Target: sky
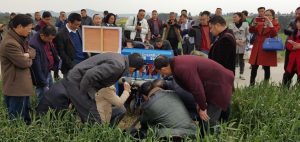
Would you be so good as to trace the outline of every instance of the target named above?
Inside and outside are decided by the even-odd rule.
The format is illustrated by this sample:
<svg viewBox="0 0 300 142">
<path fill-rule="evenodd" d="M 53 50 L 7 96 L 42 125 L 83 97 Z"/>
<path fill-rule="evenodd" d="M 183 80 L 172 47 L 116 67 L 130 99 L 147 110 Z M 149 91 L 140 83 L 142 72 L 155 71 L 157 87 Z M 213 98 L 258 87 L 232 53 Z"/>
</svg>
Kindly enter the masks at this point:
<svg viewBox="0 0 300 142">
<path fill-rule="evenodd" d="M 116 14 L 133 14 L 137 13 L 138 9 L 145 9 L 148 13 L 155 9 L 162 13 L 175 12 L 180 13 L 181 9 L 187 9 L 193 15 L 198 15 L 202 11 L 206 10 L 214 12 L 217 7 L 221 7 L 223 9 L 223 13 L 234 12 L 245 10 L 247 10 L 250 12 L 256 13 L 258 7 L 263 6 L 267 8 L 267 9 L 271 8 L 282 13 L 289 13 L 293 11 L 300 6 L 300 0 L 0 0 L 0 12 L 5 12 L 32 13 L 36 11 L 47 10 L 51 10 L 57 12 L 62 11 L 71 12 L 69 11 L 79 10 L 83 8 L 92 9 L 98 11 L 102 11 L 107 10 Z"/>
</svg>

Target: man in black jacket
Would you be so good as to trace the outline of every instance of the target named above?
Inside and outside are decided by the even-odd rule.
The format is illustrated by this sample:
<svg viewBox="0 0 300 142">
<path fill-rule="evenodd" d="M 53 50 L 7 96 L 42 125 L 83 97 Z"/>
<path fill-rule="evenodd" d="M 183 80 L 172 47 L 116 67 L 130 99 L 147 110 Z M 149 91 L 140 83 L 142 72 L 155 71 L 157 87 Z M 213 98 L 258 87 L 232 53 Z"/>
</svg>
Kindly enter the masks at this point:
<svg viewBox="0 0 300 142">
<path fill-rule="evenodd" d="M 234 73 L 235 71 L 235 61 L 236 47 L 236 43 L 235 38 L 233 35 L 232 31 L 227 28 L 225 19 L 220 16 L 215 16 L 209 21 L 210 31 L 216 38 L 212 45 L 212 46 L 209 53 L 209 59 L 211 59 L 215 61 Z"/>
<path fill-rule="evenodd" d="M 159 50 L 172 50 L 172 47 L 169 41 L 167 40 L 162 40 L 161 38 L 157 38 L 159 39 L 156 39 L 154 46 L 154 49 Z"/>
<path fill-rule="evenodd" d="M 144 63 L 143 59 L 141 55 L 136 53 L 132 54 L 127 57 L 121 55 L 116 53 L 104 53 L 93 56 L 86 60 L 78 64 L 71 70 L 69 72 L 68 76 L 59 82 L 53 85 L 48 92 L 47 91 L 39 104 L 38 103 L 37 112 L 41 114 L 46 113 L 50 108 L 59 111 L 66 109 L 68 109 L 69 103 L 73 104 L 80 117 L 83 122 L 91 121 L 101 123 L 101 120 L 97 108 L 95 100 L 95 96 L 96 92 L 102 88 L 111 86 L 115 83 L 124 75 L 131 73 L 131 74 L 136 70 L 143 68 Z"/>
<path fill-rule="evenodd" d="M 61 71 L 63 74 L 65 78 L 69 71 L 71 69 L 77 64 L 88 58 L 88 55 L 82 51 L 82 41 L 80 28 L 81 22 L 81 18 L 80 14 L 76 13 L 71 13 L 68 18 L 68 22 L 66 26 L 67 27 L 62 28 L 57 35 L 55 41 L 57 48 L 59 54 L 62 60 L 62 64 Z"/>
<path fill-rule="evenodd" d="M 29 45 L 36 50 L 36 56 L 34 60 L 33 58 L 32 71 L 32 77 L 33 83 L 36 87 L 36 94 L 38 98 L 39 102 L 46 91 L 51 87 L 53 83 L 52 79 L 51 70 L 55 71 L 59 69 L 59 64 L 60 60 L 57 52 L 52 41 L 55 37 L 56 33 L 56 30 L 54 26 L 49 26 L 47 25 L 44 27 L 38 32 L 33 36 L 29 42 Z"/>
</svg>

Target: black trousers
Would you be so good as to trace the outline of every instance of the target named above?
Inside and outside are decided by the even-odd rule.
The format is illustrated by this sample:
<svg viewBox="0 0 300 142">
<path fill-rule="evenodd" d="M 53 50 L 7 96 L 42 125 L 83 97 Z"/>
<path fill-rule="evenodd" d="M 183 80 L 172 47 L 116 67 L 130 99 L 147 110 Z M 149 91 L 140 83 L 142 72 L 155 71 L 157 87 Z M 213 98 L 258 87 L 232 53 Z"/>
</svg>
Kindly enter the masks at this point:
<svg viewBox="0 0 300 142">
<path fill-rule="evenodd" d="M 297 72 L 293 72 L 291 73 L 285 72 L 283 75 L 283 77 L 282 84 L 288 87 L 290 87 L 290 85 L 292 81 L 292 79 L 296 73 Z M 298 74 L 297 83 L 300 83 L 300 77 Z"/>
<path fill-rule="evenodd" d="M 37 111 L 39 114 L 43 114 L 47 112 L 50 108 L 53 109 L 58 112 L 64 110 L 68 109 L 69 103 L 72 103 L 75 107 L 76 111 L 79 115 L 81 119 L 82 122 L 96 122 L 101 123 L 101 119 L 99 114 L 97 108 L 95 100 L 91 98 L 88 94 L 81 94 L 79 88 L 76 84 L 66 80 L 67 79 L 62 79 L 62 80 L 56 83 L 50 88 L 48 92 L 46 92 L 37 107 Z"/>
<path fill-rule="evenodd" d="M 185 38 L 183 43 L 182 46 L 183 54 L 185 55 L 189 55 L 194 49 L 194 44 L 192 44 L 190 43 L 188 38 Z"/>
<path fill-rule="evenodd" d="M 244 72 L 245 63 L 244 62 L 244 57 L 243 59 L 244 55 L 245 54 L 236 54 L 236 64 L 238 64 L 240 68 L 240 74 L 243 74 Z"/>
<path fill-rule="evenodd" d="M 179 42 L 177 38 L 169 38 L 171 39 L 167 39 L 170 43 L 172 47 L 173 53 L 174 51 L 174 56 L 180 55 L 178 48 L 178 44 Z"/>
<path fill-rule="evenodd" d="M 255 85 L 255 79 L 257 75 L 257 72 L 259 65 L 252 65 L 250 80 L 250 84 L 251 86 Z M 264 76 L 264 80 L 267 81 L 270 79 L 270 66 L 263 66 L 263 68 L 265 72 Z"/>
</svg>

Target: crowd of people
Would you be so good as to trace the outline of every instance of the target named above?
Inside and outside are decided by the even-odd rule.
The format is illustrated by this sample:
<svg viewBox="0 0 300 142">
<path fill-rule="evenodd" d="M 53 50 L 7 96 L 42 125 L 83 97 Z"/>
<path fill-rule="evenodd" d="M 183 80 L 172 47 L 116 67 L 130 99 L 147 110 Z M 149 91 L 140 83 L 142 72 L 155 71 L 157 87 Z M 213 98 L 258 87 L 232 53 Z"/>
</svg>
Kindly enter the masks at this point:
<svg viewBox="0 0 300 142">
<path fill-rule="evenodd" d="M 269 80 L 271 75 L 270 66 L 277 66 L 277 51 L 264 51 L 263 46 L 265 39 L 277 37 L 281 27 L 276 17 L 274 10 L 258 7 L 258 17 L 250 19 L 247 11 L 237 12 L 232 15 L 232 23 L 227 23 L 222 16 L 222 8 L 217 8 L 214 15 L 205 10 L 199 14 L 198 21 L 187 15 L 187 10 L 182 10 L 179 17 L 175 12 L 170 12 L 168 21 L 164 22 L 158 18 L 158 10 L 153 10 L 151 19 L 145 19 L 146 11 L 140 8 L 136 16 L 129 17 L 124 28 L 124 48 L 140 48 L 160 50 L 173 50 L 174 58 L 168 58 L 164 56 L 158 56 L 154 62 L 155 69 L 164 78 L 160 80 L 149 81 L 140 86 L 144 101 L 142 107 L 143 111 L 140 119 L 141 125 L 141 132 L 146 131 L 150 127 L 157 127 L 161 138 L 168 135 L 181 136 L 195 136 L 197 127 L 193 120 L 200 121 L 200 127 L 203 132 L 229 118 L 231 98 L 234 88 L 235 68 L 239 66 L 239 79 L 245 80 L 244 71 L 245 65 L 244 56 L 247 46 L 253 45 L 249 61 L 251 67 L 250 86 L 255 85 L 255 80 L 259 66 L 262 66 L 265 72 L 265 81 Z M 107 11 L 102 14 L 95 14 L 91 17 L 87 15 L 87 11 L 83 9 L 78 13 L 71 13 L 67 16 L 65 11 L 60 12 L 59 18 L 53 23 L 53 15 L 47 11 L 34 13 L 34 18 L 29 14 L 10 14 L 10 22 L 6 25 L 0 25 L 1 38 L 0 55 L 2 83 L 2 91 L 10 120 L 20 117 L 29 124 L 31 122 L 29 97 L 36 94 L 38 103 L 37 112 L 42 115 L 47 113 L 50 108 L 59 111 L 68 110 L 72 105 L 75 109 L 83 122 L 90 122 L 107 123 L 114 127 L 122 119 L 126 111 L 124 104 L 131 94 L 131 86 L 125 81 L 124 90 L 118 97 L 114 85 L 123 77 L 143 68 L 144 61 L 141 55 L 137 53 L 126 56 L 116 53 L 110 53 L 96 54 L 83 52 L 83 45 L 81 29 L 82 25 L 116 27 L 117 16 Z M 298 82 L 300 82 L 300 6 L 295 11 L 295 17 L 284 31 L 287 36 L 285 62 L 283 78 L 283 84 L 289 87 L 294 74 L 298 75 Z M 207 55 L 207 58 L 193 55 L 195 51 Z M 59 75 L 59 71 L 64 75 L 61 79 Z"/>
</svg>

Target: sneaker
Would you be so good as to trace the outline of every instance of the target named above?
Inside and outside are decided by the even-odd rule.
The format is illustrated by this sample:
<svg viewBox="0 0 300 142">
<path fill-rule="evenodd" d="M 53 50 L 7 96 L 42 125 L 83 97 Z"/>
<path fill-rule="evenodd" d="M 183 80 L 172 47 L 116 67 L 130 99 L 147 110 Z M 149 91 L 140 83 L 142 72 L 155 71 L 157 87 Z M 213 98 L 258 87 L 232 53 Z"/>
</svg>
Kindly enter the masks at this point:
<svg viewBox="0 0 300 142">
<path fill-rule="evenodd" d="M 245 77 L 242 75 L 241 75 L 239 77 L 241 80 L 245 80 Z"/>
</svg>

